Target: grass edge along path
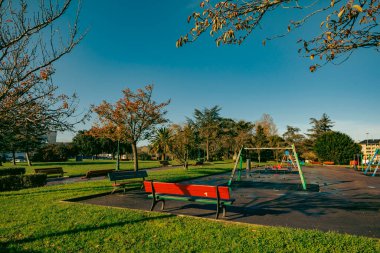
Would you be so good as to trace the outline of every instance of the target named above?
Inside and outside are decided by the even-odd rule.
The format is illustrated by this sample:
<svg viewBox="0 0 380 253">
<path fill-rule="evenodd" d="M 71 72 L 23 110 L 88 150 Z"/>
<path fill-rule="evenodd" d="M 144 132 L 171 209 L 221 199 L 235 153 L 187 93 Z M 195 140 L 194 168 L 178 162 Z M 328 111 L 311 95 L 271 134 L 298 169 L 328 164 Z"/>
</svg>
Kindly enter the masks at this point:
<svg viewBox="0 0 380 253">
<path fill-rule="evenodd" d="M 332 232 L 326 233 L 314 230 L 293 229 L 280 227 L 269 227 L 257 225 L 227 223 L 190 217 L 184 217 L 161 213 L 61 202 L 66 199 L 110 191 L 111 187 L 108 180 L 92 181 L 22 190 L 14 192 L 0 192 L 0 252 L 50 252 L 54 251 L 69 252 L 142 252 L 160 251 L 171 252 L 311 252 L 380 252 L 380 240 L 357 236 L 345 235 Z M 162 181 L 175 181 L 231 170 L 225 166 L 214 168 L 206 167 L 191 168 L 187 171 L 178 168 L 171 171 L 158 171 L 150 173 L 150 178 Z"/>
</svg>

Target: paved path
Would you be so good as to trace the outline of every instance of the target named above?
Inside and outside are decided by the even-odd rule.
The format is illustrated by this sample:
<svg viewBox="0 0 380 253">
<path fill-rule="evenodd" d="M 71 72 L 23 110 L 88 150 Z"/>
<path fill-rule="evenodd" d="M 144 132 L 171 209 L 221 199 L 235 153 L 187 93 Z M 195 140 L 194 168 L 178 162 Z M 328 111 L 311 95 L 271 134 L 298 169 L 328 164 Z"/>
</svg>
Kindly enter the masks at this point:
<svg viewBox="0 0 380 253">
<path fill-rule="evenodd" d="M 53 178 L 48 178 L 48 181 L 46 185 L 57 185 L 74 183 L 79 182 L 94 181 L 99 180 L 103 180 L 108 178 L 104 176 L 93 177 L 89 178 L 83 178 L 79 176 L 77 177 L 73 177 Z M 181 167 L 182 166 L 166 166 L 164 167 L 160 167 L 145 169 L 143 170 L 151 171 L 155 171 L 168 170 Z"/>
</svg>

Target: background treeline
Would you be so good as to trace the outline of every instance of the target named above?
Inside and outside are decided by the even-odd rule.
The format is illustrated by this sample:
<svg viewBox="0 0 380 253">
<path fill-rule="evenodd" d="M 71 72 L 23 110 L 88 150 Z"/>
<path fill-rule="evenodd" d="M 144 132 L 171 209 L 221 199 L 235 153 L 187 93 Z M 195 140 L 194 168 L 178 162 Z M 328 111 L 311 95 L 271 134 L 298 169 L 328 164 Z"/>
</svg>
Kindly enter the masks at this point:
<svg viewBox="0 0 380 253">
<path fill-rule="evenodd" d="M 209 108 L 195 109 L 192 117 L 187 118 L 186 122 L 181 124 L 167 124 L 151 132 L 148 147 L 139 148 L 139 159 L 144 160 L 154 159 L 161 160 L 179 160 L 186 168 L 190 160 L 207 161 L 235 159 L 241 147 L 253 147 L 257 148 L 268 147 L 289 147 L 294 143 L 302 160 L 317 161 L 333 161 L 337 164 L 348 164 L 354 154 L 360 153 L 360 146 L 353 141 L 348 135 L 333 131 L 334 122 L 325 113 L 318 119 L 310 117 L 310 127 L 304 135 L 298 127 L 288 125 L 285 132 L 280 136 L 273 118 L 268 114 L 263 114 L 261 118 L 252 122 L 248 121 L 225 118 L 220 115 L 221 108 L 217 106 Z M 46 144 L 44 140 L 28 145 L 28 151 L 31 152 L 30 161 L 66 161 L 69 157 L 81 156 L 96 159 L 105 157 L 99 154 L 109 154 L 108 158 L 116 159 L 118 142 L 110 139 L 93 137 L 87 131 L 83 130 L 78 132 L 71 143 L 65 144 Z M 258 150 L 243 153 L 244 158 L 249 158 L 253 160 L 262 162 L 271 161 L 279 161 L 282 157 L 282 151 Z M 119 155 L 125 158 L 131 158 L 132 149 L 129 143 L 120 141 L 120 150 Z M 10 150 L 25 151 L 25 143 L 15 141 L 8 146 Z"/>
</svg>

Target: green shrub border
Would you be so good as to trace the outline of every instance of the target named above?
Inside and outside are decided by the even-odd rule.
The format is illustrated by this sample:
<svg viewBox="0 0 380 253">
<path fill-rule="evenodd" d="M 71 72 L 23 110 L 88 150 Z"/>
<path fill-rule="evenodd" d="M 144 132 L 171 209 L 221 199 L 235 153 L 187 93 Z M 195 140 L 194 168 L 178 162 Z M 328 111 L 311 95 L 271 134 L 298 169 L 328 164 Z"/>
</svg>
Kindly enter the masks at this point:
<svg viewBox="0 0 380 253">
<path fill-rule="evenodd" d="M 48 175 L 40 173 L 42 174 L 19 175 L 13 175 L 1 176 L 0 179 L 0 191 L 4 191 L 17 190 L 25 188 L 29 188 L 36 187 L 44 186 L 46 183 L 47 176 Z"/>
</svg>

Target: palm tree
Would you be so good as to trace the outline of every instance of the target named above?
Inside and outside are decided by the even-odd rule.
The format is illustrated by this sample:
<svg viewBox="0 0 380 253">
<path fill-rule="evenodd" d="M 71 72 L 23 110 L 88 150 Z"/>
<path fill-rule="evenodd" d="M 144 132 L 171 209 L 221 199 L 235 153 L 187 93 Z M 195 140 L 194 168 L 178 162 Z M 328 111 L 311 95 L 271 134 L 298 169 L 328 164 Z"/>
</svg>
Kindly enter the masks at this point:
<svg viewBox="0 0 380 253">
<path fill-rule="evenodd" d="M 152 148 L 156 153 L 160 153 L 162 155 L 160 159 L 165 160 L 166 158 L 166 153 L 168 152 L 169 148 L 170 141 L 171 137 L 171 134 L 169 129 L 165 127 L 163 127 L 158 129 L 151 142 Z"/>
<path fill-rule="evenodd" d="M 219 130 L 219 126 L 221 118 L 219 114 L 221 109 L 219 106 L 215 106 L 211 108 L 205 108 L 201 111 L 202 110 L 195 109 L 194 113 L 195 123 L 191 120 L 188 121 L 193 124 L 197 127 L 200 136 L 203 140 L 205 145 L 206 153 L 206 160 L 209 161 L 210 159 L 210 146 L 215 139 L 218 135 Z"/>
</svg>

